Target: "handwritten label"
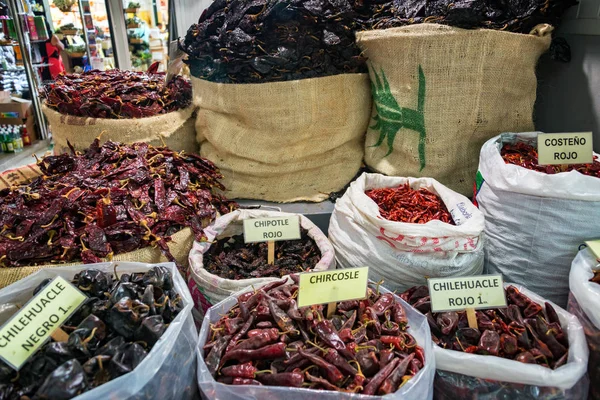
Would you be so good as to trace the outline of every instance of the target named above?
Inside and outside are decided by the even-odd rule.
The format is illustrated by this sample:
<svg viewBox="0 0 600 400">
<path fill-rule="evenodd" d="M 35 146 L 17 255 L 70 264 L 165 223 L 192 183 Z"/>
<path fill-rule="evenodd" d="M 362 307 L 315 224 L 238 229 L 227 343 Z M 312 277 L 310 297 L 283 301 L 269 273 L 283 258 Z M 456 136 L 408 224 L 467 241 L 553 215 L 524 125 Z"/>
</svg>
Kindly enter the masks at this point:
<svg viewBox="0 0 600 400">
<path fill-rule="evenodd" d="M 538 134 L 538 165 L 584 164 L 593 162 L 593 137 L 592 132 L 585 132 L 581 133 L 566 133 L 544 134 Z"/>
<path fill-rule="evenodd" d="M 596 258 L 600 260 L 600 239 L 597 240 L 585 241 L 585 243 L 587 246 L 592 252 Z"/>
<path fill-rule="evenodd" d="M 434 278 L 428 280 L 431 302 L 432 312 L 464 310 L 468 308 L 475 309 L 483 309 L 501 307 L 507 306 L 503 283 L 503 279 L 501 275 L 485 275 L 480 276 L 449 278 Z"/>
<path fill-rule="evenodd" d="M 289 240 L 297 240 L 301 238 L 300 227 L 300 220 L 298 215 L 292 216 L 269 218 L 247 219 L 243 221 L 244 237 L 246 243 Z"/>
<path fill-rule="evenodd" d="M 47 285 L 18 312 L 0 328 L 0 357 L 15 370 L 19 370 L 26 361 L 37 351 L 56 329 L 60 328 L 63 323 L 72 315 L 87 298 L 87 297 L 62 277 L 57 277 Z"/>
<path fill-rule="evenodd" d="M 321 304 L 366 298 L 368 279 L 368 267 L 361 268 L 343 269 L 318 272 L 309 272 L 299 274 L 298 307 L 303 307 L 317 304 Z"/>
</svg>

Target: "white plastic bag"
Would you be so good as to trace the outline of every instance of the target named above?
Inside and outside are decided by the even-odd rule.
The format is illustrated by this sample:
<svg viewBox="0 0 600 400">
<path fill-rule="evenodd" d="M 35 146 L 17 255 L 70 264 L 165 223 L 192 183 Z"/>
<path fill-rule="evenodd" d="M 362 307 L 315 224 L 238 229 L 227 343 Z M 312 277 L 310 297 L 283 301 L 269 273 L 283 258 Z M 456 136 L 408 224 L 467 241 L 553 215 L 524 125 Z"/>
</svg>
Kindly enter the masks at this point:
<svg viewBox="0 0 600 400">
<path fill-rule="evenodd" d="M 197 390 L 194 374 L 196 370 L 196 362 L 194 351 L 198 336 L 192 316 L 193 302 L 184 280 L 179 273 L 174 263 L 159 264 L 169 269 L 172 275 L 175 289 L 181 296 L 185 307 L 169 325 L 167 329 L 140 364 L 132 371 L 74 398 L 74 400 L 102 400 L 111 399 L 128 400 L 167 399 L 190 400 L 195 398 Z M 34 289 L 45 279 L 60 276 L 70 281 L 80 270 L 97 269 L 106 272 L 113 272 L 115 264 L 118 264 L 117 273 L 145 272 L 156 265 L 139 263 L 117 262 L 119 263 L 105 263 L 43 269 L 5 288 L 0 291 L 0 304 L 23 304 L 31 298 Z"/>
<path fill-rule="evenodd" d="M 485 217 L 485 265 L 488 273 L 502 273 L 506 280 L 525 286 L 542 296 L 551 300 L 562 307 L 566 307 L 568 292 L 568 276 L 571 263 L 583 241 L 596 237 L 600 223 L 600 179 L 573 171 L 551 175 L 505 163 L 500 154 L 503 143 L 513 143 L 518 140 L 524 140 L 536 145 L 538 132 L 511 134 L 499 135 L 485 143 L 481 151 L 477 181 L 478 191 L 476 199 Z"/>
<path fill-rule="evenodd" d="M 469 397 L 481 399 L 494 399 L 498 398 L 515 399 L 541 399 L 551 400 L 565 399 L 580 400 L 586 398 L 589 383 L 585 375 L 588 361 L 588 352 L 583 327 L 576 317 L 551 302 L 556 311 L 569 342 L 569 353 L 567 363 L 555 370 L 532 364 L 527 364 L 499 357 L 465 353 L 434 346 L 437 368 L 439 372 L 436 376 L 435 388 L 436 398 L 451 399 L 465 398 L 467 392 Z M 546 300 L 519 285 L 511 284 L 530 299 L 543 306 Z M 512 285 L 505 282 L 505 287 Z"/>
<path fill-rule="evenodd" d="M 243 220 L 253 218 L 263 218 L 289 216 L 294 214 L 263 210 L 237 210 L 217 218 L 214 223 L 203 230 L 209 240 L 205 242 L 195 242 L 189 255 L 190 269 L 190 275 L 188 279 L 188 285 L 197 308 L 202 315 L 213 305 L 223 300 L 236 292 L 249 286 L 260 286 L 266 283 L 282 279 L 278 277 L 235 280 L 226 279 L 208 272 L 203 265 L 203 256 L 210 248 L 212 242 L 221 238 L 235 236 L 243 233 Z M 313 269 L 315 272 L 335 268 L 335 260 L 333 247 L 323 232 L 307 218 L 300 214 L 300 223 L 302 228 L 308 230 L 308 234 L 316 243 L 321 253 L 321 259 Z"/>
<path fill-rule="evenodd" d="M 481 274 L 483 267 L 483 238 L 484 219 L 482 213 L 465 197 L 453 191 L 431 178 L 404 178 L 365 173 L 352 183 L 342 198 L 338 199 L 330 221 L 329 236 L 334 247 L 337 261 L 342 268 L 370 266 L 370 278 L 376 281 L 383 279 L 389 289 L 403 291 L 414 286 L 425 285 L 428 277 L 468 276 Z M 423 224 L 414 224 L 385 220 L 380 214 L 377 204 L 364 193 L 367 189 L 397 187 L 408 182 L 412 189 L 425 188 L 439 195 L 451 214 L 456 224 L 452 225 L 436 220 Z"/>
<path fill-rule="evenodd" d="M 326 399 L 334 400 L 343 399 L 352 399 L 369 400 L 375 397 L 366 395 L 341 393 L 332 391 L 282 387 L 264 386 L 243 386 L 227 385 L 217 382 L 210 373 L 204 361 L 203 348 L 210 332 L 210 324 L 216 322 L 237 303 L 237 297 L 251 288 L 246 288 L 212 307 L 206 314 L 199 335 L 200 339 L 196 350 L 198 361 L 198 369 L 197 373 L 199 389 L 207 399 L 224 400 L 301 400 Z M 425 317 L 401 299 L 395 296 L 405 309 L 408 320 L 408 331 L 423 349 L 425 357 L 425 364 L 415 377 L 409 380 L 395 393 L 378 397 L 383 399 L 424 400 L 429 400 L 433 398 L 433 380 L 435 372 L 435 360 L 429 325 Z M 389 291 L 380 286 L 381 293 L 388 293 Z"/>
<path fill-rule="evenodd" d="M 594 276 L 592 271 L 600 268 L 600 264 L 589 249 L 584 249 L 578 253 L 572 264 L 569 279 L 569 284 L 571 292 L 569 298 L 568 311 L 574 314 L 579 320 L 583 326 L 586 336 L 589 352 L 588 374 L 590 381 L 596 383 L 590 387 L 590 399 L 596 400 L 600 398 L 600 284 L 588 281 Z"/>
</svg>

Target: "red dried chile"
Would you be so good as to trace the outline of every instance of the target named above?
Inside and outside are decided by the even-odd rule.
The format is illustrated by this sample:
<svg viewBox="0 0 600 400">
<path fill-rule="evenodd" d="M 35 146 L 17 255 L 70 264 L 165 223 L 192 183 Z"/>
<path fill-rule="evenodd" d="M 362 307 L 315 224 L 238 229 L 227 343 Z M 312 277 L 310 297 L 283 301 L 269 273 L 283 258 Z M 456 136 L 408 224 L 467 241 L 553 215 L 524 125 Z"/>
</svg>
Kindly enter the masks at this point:
<svg viewBox="0 0 600 400">
<path fill-rule="evenodd" d="M 594 275 L 590 280 L 590 282 L 594 282 L 595 283 L 600 284 L 600 270 L 596 271 L 594 271 Z"/>
<path fill-rule="evenodd" d="M 501 155 L 506 164 L 512 164 L 520 166 L 524 168 L 541 172 L 548 174 L 555 174 L 563 172 L 576 171 L 582 174 L 591 176 L 600 177 L 600 162 L 597 156 L 594 156 L 594 162 L 590 164 L 555 165 L 542 166 L 538 165 L 538 156 L 537 149 L 532 145 L 522 142 L 518 142 L 514 144 L 504 144 L 501 150 Z"/>
<path fill-rule="evenodd" d="M 433 220 L 437 220 L 454 225 L 453 219 L 439 196 L 424 188 L 413 190 L 407 183 L 396 188 L 386 188 L 372 189 L 365 192 L 366 195 L 374 201 L 379 206 L 379 210 L 382 217 L 388 220 L 400 222 L 424 224 Z"/>
<path fill-rule="evenodd" d="M 103 258 L 150 246 L 158 247 L 169 260 L 175 261 L 167 245 L 171 235 L 186 227 L 191 227 L 197 241 L 206 240 L 202 229 L 215 218 L 217 212 L 226 213 L 236 206 L 216 193 L 216 189 L 225 189 L 219 180 L 223 177 L 212 163 L 196 155 L 174 152 L 165 147 L 156 148 L 145 143 L 128 145 L 108 142 L 101 145 L 97 138 L 85 152 L 46 157 L 37 163 L 44 175 L 24 185 L 0 190 L 0 266 L 13 267 L 81 260 L 85 263 L 99 262 Z"/>
<path fill-rule="evenodd" d="M 63 114 L 85 117 L 114 119 L 151 117 L 185 108 L 191 104 L 192 96 L 192 90 L 190 82 L 181 76 L 175 76 L 170 82 L 166 82 L 165 73 L 154 72 L 156 68 L 151 67 L 148 72 L 140 72 L 116 69 L 104 71 L 95 70 L 79 74 L 60 74 L 55 81 L 46 85 L 40 89 L 40 96 L 44 99 L 47 106 Z"/>
</svg>

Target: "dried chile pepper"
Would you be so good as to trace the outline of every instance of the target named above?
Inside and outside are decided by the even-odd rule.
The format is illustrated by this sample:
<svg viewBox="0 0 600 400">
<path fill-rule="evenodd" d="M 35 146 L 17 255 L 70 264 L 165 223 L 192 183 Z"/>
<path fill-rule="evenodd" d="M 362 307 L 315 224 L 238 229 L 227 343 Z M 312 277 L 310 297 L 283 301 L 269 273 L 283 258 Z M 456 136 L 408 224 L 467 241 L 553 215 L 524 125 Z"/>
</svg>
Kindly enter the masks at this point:
<svg viewBox="0 0 600 400">
<path fill-rule="evenodd" d="M 304 382 L 304 378 L 302 374 L 298 372 L 282 372 L 284 373 L 264 374 L 257 376 L 257 379 L 262 383 L 266 385 L 273 386 L 301 387 Z"/>
</svg>

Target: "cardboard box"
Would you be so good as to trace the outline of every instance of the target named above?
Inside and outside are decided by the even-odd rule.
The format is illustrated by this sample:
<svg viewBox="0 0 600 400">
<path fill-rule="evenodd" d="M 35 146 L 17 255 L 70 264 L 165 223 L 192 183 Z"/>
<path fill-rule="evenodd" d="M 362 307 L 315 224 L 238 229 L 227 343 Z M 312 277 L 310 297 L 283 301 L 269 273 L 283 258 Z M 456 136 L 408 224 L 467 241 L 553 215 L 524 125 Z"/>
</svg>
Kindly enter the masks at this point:
<svg viewBox="0 0 600 400">
<path fill-rule="evenodd" d="M 21 125 L 25 124 L 32 141 L 37 139 L 39 137 L 36 130 L 35 121 L 32 103 L 31 101 L 13 97 L 10 102 L 6 102 L 0 103 L 0 125 Z"/>
</svg>

